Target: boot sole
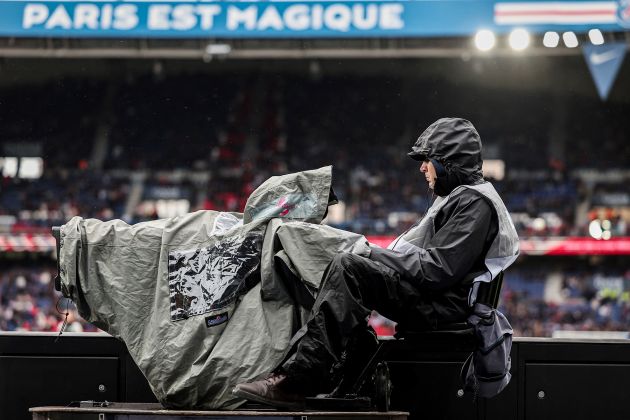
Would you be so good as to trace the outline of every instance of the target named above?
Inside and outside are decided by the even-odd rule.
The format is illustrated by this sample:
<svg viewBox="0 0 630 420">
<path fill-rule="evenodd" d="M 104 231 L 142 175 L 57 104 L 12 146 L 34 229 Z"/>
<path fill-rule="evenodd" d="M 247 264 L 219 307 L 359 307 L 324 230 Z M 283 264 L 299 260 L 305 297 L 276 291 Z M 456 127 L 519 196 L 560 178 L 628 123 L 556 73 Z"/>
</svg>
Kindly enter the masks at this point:
<svg viewBox="0 0 630 420">
<path fill-rule="evenodd" d="M 238 388 L 234 388 L 232 391 L 233 395 L 249 400 L 269 405 L 275 408 L 283 408 L 295 410 L 303 410 L 304 406 L 304 403 L 296 402 L 281 401 L 269 399 L 259 395 L 248 392 Z"/>
</svg>

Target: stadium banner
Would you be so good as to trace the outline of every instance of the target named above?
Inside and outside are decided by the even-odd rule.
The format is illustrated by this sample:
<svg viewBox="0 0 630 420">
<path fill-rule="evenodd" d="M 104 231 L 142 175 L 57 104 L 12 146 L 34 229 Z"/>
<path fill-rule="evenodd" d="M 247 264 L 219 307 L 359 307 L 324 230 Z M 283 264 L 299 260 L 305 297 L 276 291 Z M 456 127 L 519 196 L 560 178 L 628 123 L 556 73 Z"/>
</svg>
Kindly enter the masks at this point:
<svg viewBox="0 0 630 420">
<path fill-rule="evenodd" d="M 630 238 L 624 237 L 612 238 L 608 240 L 600 240 L 584 237 L 551 238 L 520 239 L 520 253 L 527 255 L 566 256 L 589 255 L 630 255 Z"/>
<path fill-rule="evenodd" d="M 586 61 L 600 97 L 604 101 L 607 99 L 624 59 L 626 52 L 626 42 L 616 42 L 603 45 L 584 45 L 582 49 Z"/>
<path fill-rule="evenodd" d="M 599 240 L 587 237 L 553 237 L 541 238 L 520 238 L 520 253 L 526 255 L 567 256 L 590 255 L 630 255 L 630 237 L 618 237 L 607 240 Z M 367 238 L 370 243 L 383 247 L 386 247 L 397 238 L 393 236 L 368 236 Z"/>
<path fill-rule="evenodd" d="M 323 1 L 277 1 L 147 0 L 90 1 L 0 0 L 0 36 L 20 37 L 133 38 L 339 38 L 366 37 L 435 37 L 468 36 L 483 28 L 503 33 L 517 27 L 522 27 L 539 34 L 549 30 L 584 32 L 595 27 L 603 31 L 623 31 L 630 28 L 630 0 L 598 1 L 499 1 L 489 0 Z"/>
<path fill-rule="evenodd" d="M 608 240 L 598 240 L 586 237 L 551 237 L 547 238 L 520 238 L 520 253 L 526 255 L 545 255 L 549 256 L 560 255 L 630 255 L 630 237 L 619 237 Z M 54 238 L 50 234 L 36 233 L 16 233 L 4 234 L 0 233 L 0 252 L 11 253 L 19 252 L 48 253 L 54 252 L 56 246 Z M 386 248 L 397 237 L 391 236 L 367 236 L 367 240 L 373 244 Z"/>
</svg>

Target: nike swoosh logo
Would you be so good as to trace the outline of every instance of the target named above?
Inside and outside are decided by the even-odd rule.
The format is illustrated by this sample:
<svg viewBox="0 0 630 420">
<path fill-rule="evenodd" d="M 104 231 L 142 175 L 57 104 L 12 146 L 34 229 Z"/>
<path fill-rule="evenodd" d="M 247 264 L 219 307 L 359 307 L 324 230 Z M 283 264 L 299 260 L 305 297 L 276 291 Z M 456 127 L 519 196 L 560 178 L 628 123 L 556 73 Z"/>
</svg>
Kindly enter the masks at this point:
<svg viewBox="0 0 630 420">
<path fill-rule="evenodd" d="M 594 65 L 600 65 L 607 62 L 612 60 L 618 57 L 618 55 L 616 51 L 612 50 L 613 51 L 609 51 L 598 54 L 593 52 L 594 53 L 591 53 L 589 57 L 591 61 Z"/>
</svg>

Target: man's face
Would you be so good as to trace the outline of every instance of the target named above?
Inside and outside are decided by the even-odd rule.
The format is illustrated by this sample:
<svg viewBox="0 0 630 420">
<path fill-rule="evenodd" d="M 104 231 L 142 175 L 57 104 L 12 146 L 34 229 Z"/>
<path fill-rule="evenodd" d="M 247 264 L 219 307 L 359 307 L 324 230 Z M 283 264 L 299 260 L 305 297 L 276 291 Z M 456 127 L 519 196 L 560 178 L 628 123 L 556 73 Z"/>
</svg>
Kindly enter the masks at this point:
<svg viewBox="0 0 630 420">
<path fill-rule="evenodd" d="M 434 188 L 437 177 L 435 168 L 433 164 L 428 160 L 422 162 L 420 168 L 420 172 L 423 173 L 430 189 Z"/>
</svg>

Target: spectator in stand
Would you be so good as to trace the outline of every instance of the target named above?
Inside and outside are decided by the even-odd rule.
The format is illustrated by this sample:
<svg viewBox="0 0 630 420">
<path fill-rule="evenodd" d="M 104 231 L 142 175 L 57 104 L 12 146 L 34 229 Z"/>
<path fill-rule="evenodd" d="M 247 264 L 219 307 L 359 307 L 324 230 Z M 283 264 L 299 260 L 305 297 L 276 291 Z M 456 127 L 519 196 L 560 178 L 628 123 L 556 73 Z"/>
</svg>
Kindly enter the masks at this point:
<svg viewBox="0 0 630 420">
<path fill-rule="evenodd" d="M 14 268 L 0 273 L 0 331 L 35 331 L 54 332 L 59 331 L 64 322 L 66 308 L 68 304 L 68 331 L 96 331 L 96 328 L 79 317 L 73 304 L 54 290 L 52 279 L 55 268 Z"/>
</svg>

